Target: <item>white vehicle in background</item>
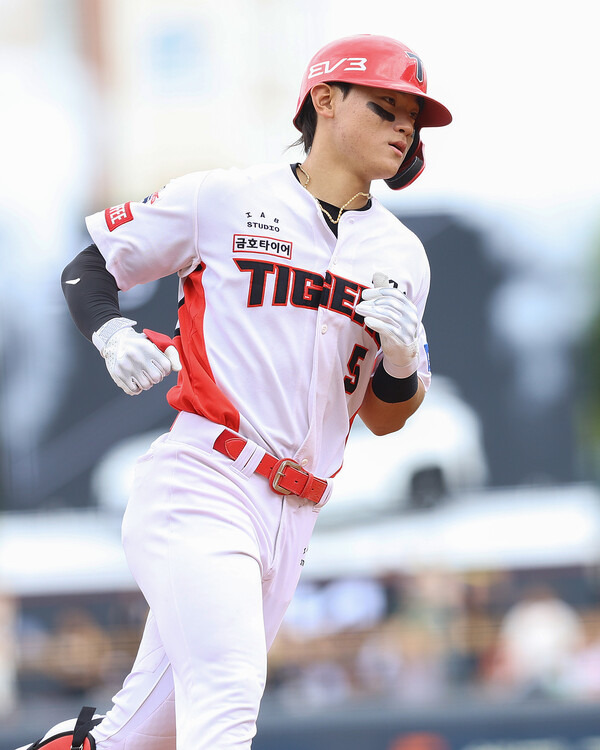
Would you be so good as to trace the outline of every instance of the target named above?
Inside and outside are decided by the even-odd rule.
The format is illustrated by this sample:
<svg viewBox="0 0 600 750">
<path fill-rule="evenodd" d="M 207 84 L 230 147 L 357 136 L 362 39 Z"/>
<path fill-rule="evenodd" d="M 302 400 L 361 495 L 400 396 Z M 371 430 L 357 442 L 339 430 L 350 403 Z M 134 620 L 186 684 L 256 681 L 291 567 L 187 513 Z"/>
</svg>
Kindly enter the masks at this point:
<svg viewBox="0 0 600 750">
<path fill-rule="evenodd" d="M 101 458 L 96 465 L 91 476 L 91 489 L 92 495 L 98 508 L 120 515 L 124 512 L 131 492 L 133 481 L 135 464 L 138 458 L 149 449 L 152 442 L 169 429 L 168 424 L 164 429 L 145 432 L 121 440 L 111 447 Z"/>
<path fill-rule="evenodd" d="M 487 473 L 479 417 L 461 398 L 450 380 L 436 375 L 421 407 L 408 421 L 403 429 L 393 434 L 379 437 L 372 434 L 357 417 L 353 426 L 347 445 L 343 468 L 336 478 L 333 496 L 320 514 L 319 524 L 349 522 L 383 513 L 392 513 L 405 509 L 431 507 L 447 495 L 461 489 L 481 487 L 485 482 Z M 161 431 L 154 431 L 131 437 L 117 443 L 99 462 L 92 476 L 92 491 L 100 508 L 119 513 L 124 511 L 131 487 L 135 460 L 145 452 Z"/>
<path fill-rule="evenodd" d="M 374 436 L 357 417 L 353 425 L 347 445 L 343 466 L 336 478 L 332 497 L 320 513 L 319 526 L 346 523 L 373 518 L 378 515 L 432 507 L 448 496 L 460 490 L 481 488 L 487 480 L 487 464 L 483 445 L 481 424 L 478 415 L 460 396 L 456 387 L 446 378 L 436 375 L 422 405 L 400 431 L 384 436 Z"/>
</svg>

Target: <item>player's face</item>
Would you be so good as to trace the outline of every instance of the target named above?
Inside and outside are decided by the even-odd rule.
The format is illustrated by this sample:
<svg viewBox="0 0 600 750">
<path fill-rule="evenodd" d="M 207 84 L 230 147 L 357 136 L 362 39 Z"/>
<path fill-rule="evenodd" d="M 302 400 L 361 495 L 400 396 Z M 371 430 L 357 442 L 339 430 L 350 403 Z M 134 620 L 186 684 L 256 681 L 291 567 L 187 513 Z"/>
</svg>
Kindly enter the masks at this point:
<svg viewBox="0 0 600 750">
<path fill-rule="evenodd" d="M 338 88 L 337 105 L 336 145 L 345 160 L 349 160 L 348 166 L 359 170 L 360 176 L 367 180 L 391 178 L 396 174 L 412 142 L 415 130 L 415 123 L 419 113 L 419 105 L 417 97 L 413 95 L 379 88 L 360 86 L 352 86 L 344 100 Z"/>
</svg>

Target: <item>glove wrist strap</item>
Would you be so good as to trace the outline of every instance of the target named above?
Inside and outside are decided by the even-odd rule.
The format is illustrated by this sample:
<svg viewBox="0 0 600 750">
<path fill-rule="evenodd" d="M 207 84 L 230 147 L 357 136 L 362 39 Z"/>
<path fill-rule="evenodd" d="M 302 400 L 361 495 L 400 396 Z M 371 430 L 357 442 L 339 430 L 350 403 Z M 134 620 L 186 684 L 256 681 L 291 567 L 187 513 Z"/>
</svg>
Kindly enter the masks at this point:
<svg viewBox="0 0 600 750">
<path fill-rule="evenodd" d="M 101 353 L 111 337 L 116 333 L 124 328 L 131 327 L 137 323 L 136 321 L 122 317 L 116 317 L 108 321 L 99 328 L 92 336 L 92 342 L 98 350 Z"/>
<path fill-rule="evenodd" d="M 395 379 L 403 379 L 407 378 L 418 370 L 418 359 L 415 358 L 412 362 L 404 365 L 399 365 L 389 361 L 390 360 L 384 356 L 381 363 L 381 366 L 389 376 Z"/>
</svg>

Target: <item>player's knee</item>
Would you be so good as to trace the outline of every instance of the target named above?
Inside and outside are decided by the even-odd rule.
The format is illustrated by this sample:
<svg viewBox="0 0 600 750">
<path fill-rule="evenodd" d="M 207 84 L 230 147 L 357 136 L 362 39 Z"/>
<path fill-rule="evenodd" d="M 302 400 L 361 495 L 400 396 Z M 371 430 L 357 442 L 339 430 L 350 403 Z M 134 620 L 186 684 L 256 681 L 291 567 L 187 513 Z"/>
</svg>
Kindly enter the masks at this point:
<svg viewBox="0 0 600 750">
<path fill-rule="evenodd" d="M 96 742 L 96 750 L 176 750 L 176 738 L 175 734 L 166 736 L 162 733 L 154 735 L 141 731 L 124 731 L 115 736 Z"/>
</svg>

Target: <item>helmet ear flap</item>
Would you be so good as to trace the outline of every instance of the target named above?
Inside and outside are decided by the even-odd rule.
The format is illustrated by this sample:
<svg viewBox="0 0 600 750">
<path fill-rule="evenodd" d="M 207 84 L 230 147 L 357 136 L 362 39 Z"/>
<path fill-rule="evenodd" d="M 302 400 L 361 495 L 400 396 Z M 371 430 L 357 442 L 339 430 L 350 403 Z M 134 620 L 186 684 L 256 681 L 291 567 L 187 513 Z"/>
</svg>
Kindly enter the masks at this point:
<svg viewBox="0 0 600 750">
<path fill-rule="evenodd" d="M 399 190 L 404 188 L 411 184 L 423 171 L 425 167 L 425 160 L 422 141 L 421 143 L 419 131 L 415 130 L 413 141 L 400 168 L 394 177 L 385 180 L 386 184 L 393 190 Z"/>
</svg>

